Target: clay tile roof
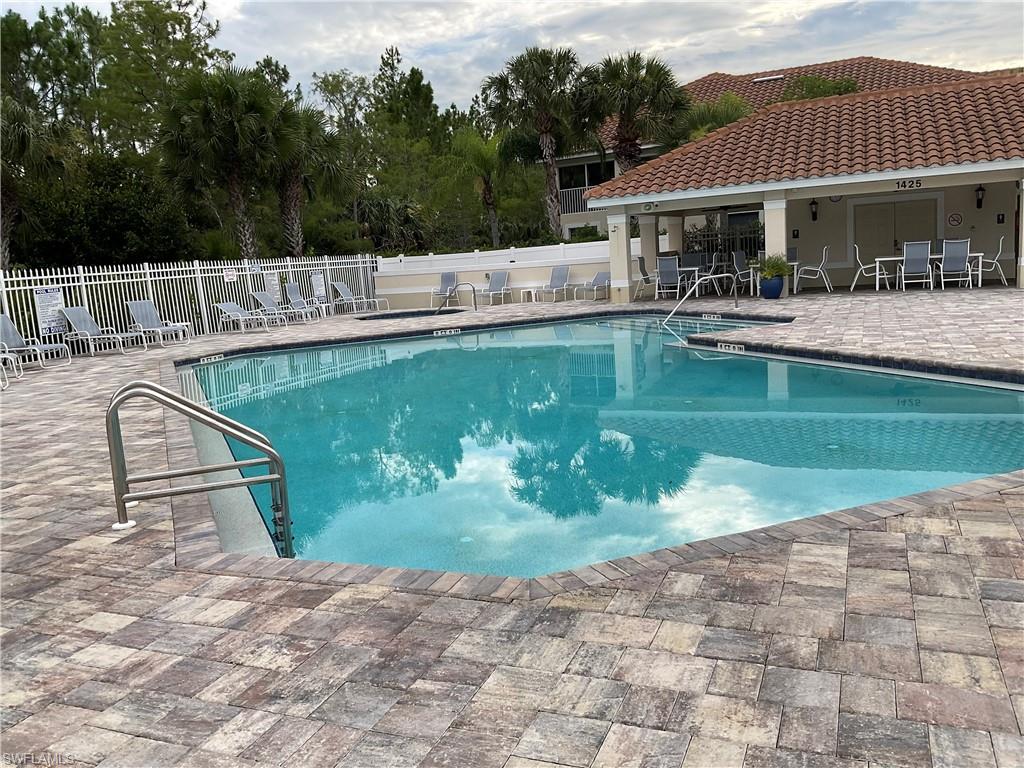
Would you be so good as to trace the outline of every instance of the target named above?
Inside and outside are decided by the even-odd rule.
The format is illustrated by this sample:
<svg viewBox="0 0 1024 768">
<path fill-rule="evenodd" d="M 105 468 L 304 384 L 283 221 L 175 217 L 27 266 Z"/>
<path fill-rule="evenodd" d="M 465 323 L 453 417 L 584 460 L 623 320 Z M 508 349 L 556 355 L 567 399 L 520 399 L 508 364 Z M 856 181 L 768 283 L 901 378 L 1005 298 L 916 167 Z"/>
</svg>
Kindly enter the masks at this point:
<svg viewBox="0 0 1024 768">
<path fill-rule="evenodd" d="M 1007 159 L 1024 158 L 1024 76 L 1012 75 L 774 104 L 698 140 L 671 151 L 587 192 L 586 198 L 597 199 L 710 188 Z"/>
<path fill-rule="evenodd" d="M 797 78 L 812 75 L 831 79 L 852 78 L 857 82 L 858 92 L 877 91 L 977 78 L 981 73 L 880 58 L 866 56 L 740 75 L 715 72 L 707 75 L 684 86 L 694 101 L 713 101 L 727 91 L 735 92 L 756 109 L 781 100 L 785 88 Z"/>
</svg>

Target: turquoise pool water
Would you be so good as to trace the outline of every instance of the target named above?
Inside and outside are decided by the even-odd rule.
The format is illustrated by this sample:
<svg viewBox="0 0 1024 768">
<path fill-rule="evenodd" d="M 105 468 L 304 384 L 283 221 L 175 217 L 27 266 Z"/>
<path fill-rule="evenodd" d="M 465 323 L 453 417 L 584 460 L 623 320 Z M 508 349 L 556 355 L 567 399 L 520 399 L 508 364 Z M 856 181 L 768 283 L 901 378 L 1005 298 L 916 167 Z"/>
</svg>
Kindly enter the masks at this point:
<svg viewBox="0 0 1024 768">
<path fill-rule="evenodd" d="M 934 488 L 1024 466 L 1024 398 L 1017 392 L 685 349 L 651 317 L 628 317 L 523 327 L 469 334 L 272 353 L 196 367 L 206 395 L 218 410 L 267 434 L 286 460 L 297 555 L 311 559 L 527 577 Z M 265 487 L 254 492 L 266 511 Z M 684 322 L 679 335 L 699 330 Z M 701 331 L 721 325 L 701 323 Z"/>
</svg>

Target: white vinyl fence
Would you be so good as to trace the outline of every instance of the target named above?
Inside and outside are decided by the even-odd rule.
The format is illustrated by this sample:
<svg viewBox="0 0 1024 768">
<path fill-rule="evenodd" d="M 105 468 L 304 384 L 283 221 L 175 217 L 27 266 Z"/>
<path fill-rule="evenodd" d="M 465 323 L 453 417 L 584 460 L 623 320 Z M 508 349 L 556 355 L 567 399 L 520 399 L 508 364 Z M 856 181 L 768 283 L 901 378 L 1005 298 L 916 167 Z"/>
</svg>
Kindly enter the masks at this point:
<svg viewBox="0 0 1024 768">
<path fill-rule="evenodd" d="M 213 304 L 230 301 L 251 309 L 256 307 L 251 292 L 266 290 L 283 295 L 283 282 L 296 282 L 304 298 L 313 299 L 322 274 L 328 300 L 334 301 L 331 281 L 345 281 L 355 295 L 375 296 L 373 273 L 377 265 L 377 257 L 370 255 L 219 261 L 84 267 L 67 267 L 0 271 L 0 309 L 12 319 L 24 336 L 40 338 L 44 343 L 61 341 L 64 328 L 55 310 L 61 306 L 85 306 L 100 326 L 125 331 L 132 322 L 126 303 L 130 300 L 152 299 L 164 321 L 191 322 L 196 335 L 216 333 L 218 313 Z"/>
</svg>

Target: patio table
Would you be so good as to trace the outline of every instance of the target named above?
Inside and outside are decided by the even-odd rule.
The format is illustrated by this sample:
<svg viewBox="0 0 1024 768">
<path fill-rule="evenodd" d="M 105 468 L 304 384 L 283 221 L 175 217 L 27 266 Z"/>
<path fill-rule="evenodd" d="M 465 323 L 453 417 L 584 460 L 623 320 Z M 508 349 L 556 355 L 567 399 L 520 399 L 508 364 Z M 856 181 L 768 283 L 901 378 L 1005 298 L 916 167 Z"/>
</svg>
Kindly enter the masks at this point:
<svg viewBox="0 0 1024 768">
<path fill-rule="evenodd" d="M 875 287 L 876 291 L 880 291 L 880 280 L 879 267 L 885 262 L 902 262 L 904 257 L 901 255 L 888 257 L 877 257 L 874 259 L 876 267 L 875 282 Z M 969 266 L 974 266 L 970 264 L 972 260 L 976 262 L 978 273 L 978 286 L 981 287 L 981 258 L 985 254 L 978 252 L 971 252 L 969 255 Z M 930 261 L 942 260 L 942 254 L 936 254 L 934 253 L 930 255 Z"/>
</svg>

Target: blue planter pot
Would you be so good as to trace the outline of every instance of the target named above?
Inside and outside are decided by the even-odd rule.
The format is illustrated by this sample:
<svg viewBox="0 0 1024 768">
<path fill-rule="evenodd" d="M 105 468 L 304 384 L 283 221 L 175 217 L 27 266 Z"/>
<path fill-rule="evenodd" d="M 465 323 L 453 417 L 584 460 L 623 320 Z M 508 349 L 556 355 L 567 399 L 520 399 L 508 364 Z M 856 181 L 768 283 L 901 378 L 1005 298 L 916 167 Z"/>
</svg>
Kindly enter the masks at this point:
<svg viewBox="0 0 1024 768">
<path fill-rule="evenodd" d="M 762 280 L 760 284 L 762 296 L 767 299 L 778 299 L 782 293 L 784 285 L 784 278 L 780 276 Z"/>
</svg>

